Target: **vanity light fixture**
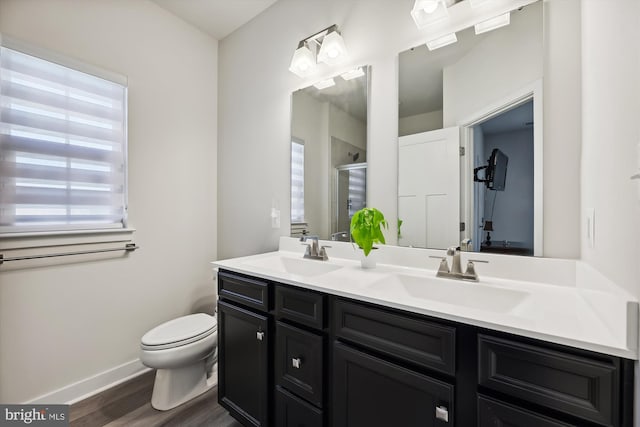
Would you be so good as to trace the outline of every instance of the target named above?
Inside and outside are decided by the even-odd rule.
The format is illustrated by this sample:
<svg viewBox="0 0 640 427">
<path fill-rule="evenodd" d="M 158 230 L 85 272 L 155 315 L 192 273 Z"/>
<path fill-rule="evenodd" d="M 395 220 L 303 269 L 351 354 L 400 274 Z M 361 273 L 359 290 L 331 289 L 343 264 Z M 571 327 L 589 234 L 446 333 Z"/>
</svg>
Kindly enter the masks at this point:
<svg viewBox="0 0 640 427">
<path fill-rule="evenodd" d="M 316 61 L 314 53 L 310 50 L 307 41 L 301 41 L 298 47 L 294 53 L 289 70 L 300 77 L 303 77 L 309 74 L 315 69 L 316 65 Z"/>
<path fill-rule="evenodd" d="M 318 55 L 318 61 L 331 65 L 337 64 L 345 60 L 347 56 L 347 50 L 343 39 L 336 27 L 335 29 L 329 31 L 329 33 L 324 37 Z"/>
<path fill-rule="evenodd" d="M 343 39 L 336 24 L 331 26 L 300 41 L 291 61 L 289 70 L 300 77 L 304 77 L 312 73 L 317 67 L 317 63 L 322 62 L 331 65 L 338 64 L 347 58 L 347 50 Z"/>
<path fill-rule="evenodd" d="M 365 74 L 361 66 L 357 68 L 352 70 L 341 74 L 341 77 L 345 80 L 350 80 L 364 76 Z"/>
<path fill-rule="evenodd" d="M 455 33 L 451 33 L 436 39 L 427 42 L 426 44 L 429 50 L 431 51 L 457 42 L 457 37 Z"/>
<path fill-rule="evenodd" d="M 335 84 L 335 82 L 333 78 L 328 78 L 330 79 L 323 80 L 316 83 L 313 86 L 320 90 L 330 87 L 334 86 Z"/>
<path fill-rule="evenodd" d="M 412 17 L 418 28 L 423 28 L 428 25 L 448 17 L 448 7 L 455 3 L 456 0 L 415 0 L 414 6 L 411 12 Z"/>
<path fill-rule="evenodd" d="M 474 26 L 476 35 L 491 31 L 496 29 L 510 24 L 510 12 L 506 13 L 479 23 Z"/>
</svg>

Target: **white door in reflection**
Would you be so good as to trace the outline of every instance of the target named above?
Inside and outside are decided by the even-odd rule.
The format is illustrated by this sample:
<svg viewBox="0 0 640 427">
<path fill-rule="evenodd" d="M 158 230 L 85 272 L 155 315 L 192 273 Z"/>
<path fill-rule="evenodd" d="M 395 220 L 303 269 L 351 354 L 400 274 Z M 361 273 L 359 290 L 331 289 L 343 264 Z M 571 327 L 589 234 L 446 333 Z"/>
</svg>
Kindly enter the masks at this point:
<svg viewBox="0 0 640 427">
<path fill-rule="evenodd" d="M 459 245 L 460 235 L 460 153 L 459 142 L 460 138 L 458 126 L 399 137 L 398 209 L 399 227 L 398 241 L 400 246 L 407 246 L 425 248 L 445 248 Z"/>
</svg>

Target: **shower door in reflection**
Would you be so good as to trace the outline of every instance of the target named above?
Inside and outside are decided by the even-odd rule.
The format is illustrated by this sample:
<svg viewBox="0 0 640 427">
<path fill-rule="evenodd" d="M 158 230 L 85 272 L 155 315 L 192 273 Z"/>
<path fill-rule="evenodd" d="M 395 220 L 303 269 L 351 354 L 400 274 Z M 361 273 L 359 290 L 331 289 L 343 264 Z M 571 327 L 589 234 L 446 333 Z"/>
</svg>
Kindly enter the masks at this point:
<svg viewBox="0 0 640 427">
<path fill-rule="evenodd" d="M 332 234 L 341 233 L 345 234 L 342 236 L 337 236 L 335 240 L 349 240 L 349 231 L 351 218 L 355 212 L 366 206 L 366 177 L 367 163 L 356 163 L 336 167 L 336 182 L 335 193 L 336 219 L 331 223 L 336 227 L 332 229 Z"/>
</svg>

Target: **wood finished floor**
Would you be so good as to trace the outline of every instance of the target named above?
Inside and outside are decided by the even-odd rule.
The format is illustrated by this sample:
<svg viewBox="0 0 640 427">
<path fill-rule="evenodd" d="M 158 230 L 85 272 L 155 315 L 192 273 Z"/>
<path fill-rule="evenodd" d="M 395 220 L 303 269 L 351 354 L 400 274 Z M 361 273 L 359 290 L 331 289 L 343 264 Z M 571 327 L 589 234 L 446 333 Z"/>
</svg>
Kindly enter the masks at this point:
<svg viewBox="0 0 640 427">
<path fill-rule="evenodd" d="M 206 426 L 221 427 L 243 427 L 235 420 L 217 402 L 217 386 L 200 396 L 170 411 L 159 411 L 152 408 L 150 403 L 155 372 L 154 370 L 75 404 L 70 407 L 70 427 L 153 427 L 157 426 L 194 427 Z"/>
</svg>

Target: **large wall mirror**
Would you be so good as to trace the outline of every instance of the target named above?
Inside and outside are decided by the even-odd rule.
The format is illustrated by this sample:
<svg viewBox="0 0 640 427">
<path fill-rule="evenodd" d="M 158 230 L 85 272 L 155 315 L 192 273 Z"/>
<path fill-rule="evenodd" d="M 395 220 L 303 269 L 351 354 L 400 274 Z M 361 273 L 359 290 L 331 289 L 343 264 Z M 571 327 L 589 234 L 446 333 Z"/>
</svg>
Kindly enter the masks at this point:
<svg viewBox="0 0 640 427">
<path fill-rule="evenodd" d="M 291 236 L 313 235 L 326 240 L 349 240 L 350 219 L 354 212 L 366 205 L 367 148 L 367 109 L 370 67 L 359 67 L 354 70 L 317 83 L 294 92 L 292 97 L 291 150 Z"/>
<path fill-rule="evenodd" d="M 457 32 L 458 42 L 432 51 L 422 44 L 399 54 L 398 214 L 399 233 L 398 245 L 441 249 L 458 245 L 467 250 L 542 256 L 542 142 L 543 2 L 539 1 L 512 12 L 510 25 L 477 35 L 473 27 Z"/>
</svg>

